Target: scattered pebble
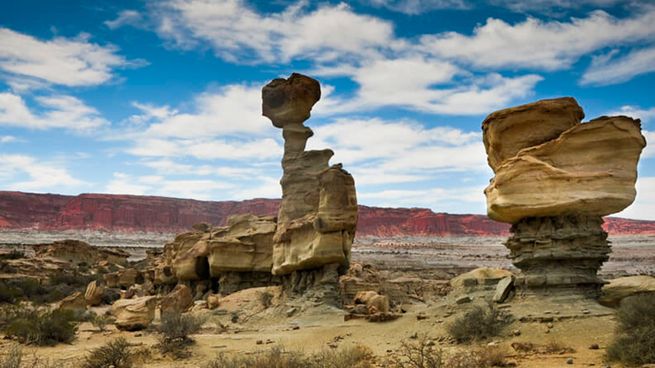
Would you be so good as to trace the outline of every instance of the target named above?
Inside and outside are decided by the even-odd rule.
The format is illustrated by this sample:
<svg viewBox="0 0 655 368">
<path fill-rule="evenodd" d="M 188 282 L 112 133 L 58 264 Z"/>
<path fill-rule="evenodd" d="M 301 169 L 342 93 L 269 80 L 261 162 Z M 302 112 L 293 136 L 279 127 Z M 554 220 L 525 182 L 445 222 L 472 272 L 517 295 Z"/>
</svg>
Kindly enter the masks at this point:
<svg viewBox="0 0 655 368">
<path fill-rule="evenodd" d="M 573 358 L 570 358 L 570 357 L 566 360 L 566 364 L 569 364 L 570 365 L 574 363 L 574 362 Z"/>
<path fill-rule="evenodd" d="M 589 349 L 593 350 L 597 350 L 599 349 L 599 345 L 596 343 L 594 343 L 590 345 Z"/>
</svg>

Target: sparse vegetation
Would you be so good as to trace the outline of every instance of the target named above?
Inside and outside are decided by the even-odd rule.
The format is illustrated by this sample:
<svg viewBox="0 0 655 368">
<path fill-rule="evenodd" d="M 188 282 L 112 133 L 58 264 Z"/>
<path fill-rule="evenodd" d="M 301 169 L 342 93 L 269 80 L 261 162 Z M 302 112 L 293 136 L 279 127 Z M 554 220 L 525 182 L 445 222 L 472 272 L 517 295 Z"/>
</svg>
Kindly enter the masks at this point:
<svg viewBox="0 0 655 368">
<path fill-rule="evenodd" d="M 0 361 L 0 368 L 20 368 L 22 360 L 23 355 L 21 345 L 15 344 L 9 348 L 7 352 Z"/>
<path fill-rule="evenodd" d="M 86 358 L 84 363 L 83 368 L 131 368 L 133 365 L 133 355 L 130 349 L 130 345 L 126 339 L 121 337 L 111 341 L 104 345 L 92 350 Z"/>
<path fill-rule="evenodd" d="M 510 366 L 506 360 L 506 352 L 497 347 L 487 346 L 472 350 L 461 351 L 449 356 L 446 360 L 444 367 L 453 368 L 481 368 L 504 367 Z"/>
<path fill-rule="evenodd" d="M 198 332 L 205 321 L 204 318 L 202 318 L 188 314 L 177 313 L 168 315 L 163 318 L 158 330 L 161 334 L 159 341 L 158 346 L 162 354 L 171 355 L 179 359 L 187 357 L 190 355 L 188 348 L 194 341 L 188 336 Z"/>
<path fill-rule="evenodd" d="M 313 363 L 310 367 L 315 368 L 369 368 L 374 366 L 373 364 L 375 360 L 373 353 L 368 347 L 358 345 L 337 349 L 325 350 L 314 355 L 313 355 L 311 359 Z"/>
<path fill-rule="evenodd" d="M 250 356 L 239 355 L 229 356 L 223 353 L 207 364 L 204 368 L 241 368 L 245 367 L 252 368 L 367 368 L 374 367 L 374 358 L 372 352 L 368 348 L 360 346 L 352 346 L 335 350 L 327 350 L 311 355 L 305 355 L 300 352 L 288 351 L 280 347 L 274 347 L 270 350 L 260 352 Z"/>
<path fill-rule="evenodd" d="M 462 316 L 458 318 L 447 327 L 449 333 L 456 341 L 460 343 L 480 340 L 497 336 L 508 322 L 504 316 L 492 305 L 482 306 L 476 305 Z"/>
<path fill-rule="evenodd" d="M 2 317 L 6 322 L 2 326 L 3 332 L 8 336 L 12 336 L 22 343 L 40 345 L 54 345 L 58 343 L 70 343 L 75 337 L 77 329 L 76 317 L 73 312 L 64 310 L 43 310 L 28 308 L 14 308 L 4 312 L 8 313 Z"/>
<path fill-rule="evenodd" d="M 25 258 L 25 253 L 22 251 L 15 249 L 13 249 L 9 252 L 0 254 L 0 260 L 12 260 Z"/>
<path fill-rule="evenodd" d="M 415 342 L 402 341 L 399 351 L 394 355 L 390 359 L 385 366 L 393 368 L 445 368 L 444 361 L 444 353 L 425 335 L 419 335 Z"/>
<path fill-rule="evenodd" d="M 265 308 L 269 308 L 272 304 L 273 295 L 269 292 L 263 291 L 264 292 L 259 292 L 259 299 L 261 303 Z"/>
<path fill-rule="evenodd" d="M 617 313 L 618 324 L 615 339 L 607 350 L 608 359 L 622 362 L 628 365 L 640 365 L 644 364 L 655 363 L 655 312 L 655 294 L 643 294 L 626 298 L 622 301 Z"/>
<path fill-rule="evenodd" d="M 106 325 L 112 322 L 112 318 L 106 315 L 101 315 L 95 314 L 91 316 L 90 321 L 93 326 L 98 329 L 99 332 L 103 332 L 106 331 Z"/>
</svg>

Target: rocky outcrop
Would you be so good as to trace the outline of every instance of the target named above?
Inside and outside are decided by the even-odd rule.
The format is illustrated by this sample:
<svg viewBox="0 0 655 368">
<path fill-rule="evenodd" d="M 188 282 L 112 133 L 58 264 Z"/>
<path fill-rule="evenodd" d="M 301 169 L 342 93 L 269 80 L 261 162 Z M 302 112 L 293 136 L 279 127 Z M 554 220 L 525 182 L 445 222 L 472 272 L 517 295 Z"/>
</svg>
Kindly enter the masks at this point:
<svg viewBox="0 0 655 368">
<path fill-rule="evenodd" d="M 339 165 L 327 166 L 333 153 L 330 149 L 309 151 L 305 151 L 306 142 L 313 134 L 312 130 L 303 124 L 309 118 L 312 107 L 321 98 L 320 85 L 316 80 L 294 73 L 287 79 L 275 79 L 262 89 L 262 105 L 263 115 L 269 118 L 275 127 L 282 128 L 285 144 L 282 162 L 283 176 L 280 182 L 282 187 L 282 199 L 278 215 L 277 229 L 274 238 L 272 274 L 277 275 L 287 275 L 296 271 L 316 269 L 332 264 L 337 264 L 342 269 L 347 269 L 350 258 L 350 250 L 354 237 L 357 218 L 357 204 L 353 177 Z"/>
<path fill-rule="evenodd" d="M 514 264 L 523 271 L 514 282 L 519 289 L 581 289 L 583 294 L 597 296 L 603 282 L 595 275 L 603 262 L 607 260 L 610 250 L 606 232 L 602 229 L 603 216 L 623 210 L 634 201 L 638 159 L 646 143 L 642 135 L 639 121 L 623 116 L 598 118 L 586 123 L 581 123 L 584 114 L 573 98 L 545 100 L 492 113 L 482 122 L 483 136 L 489 164 L 496 175 L 485 190 L 488 216 L 495 220 L 512 224 L 510 237 L 506 244 Z"/>
<path fill-rule="evenodd" d="M 34 246 L 35 252 L 37 257 L 48 257 L 57 259 L 68 262 L 74 265 L 84 264 L 89 265 L 93 265 L 101 261 L 105 261 L 112 264 L 126 265 L 129 253 L 122 250 L 114 250 L 94 247 L 82 241 L 74 240 L 69 239 L 46 244 L 38 244 Z"/>
<path fill-rule="evenodd" d="M 84 294 L 84 298 L 88 306 L 96 306 L 101 305 L 104 292 L 104 287 L 94 280 L 88 284 Z"/>
<path fill-rule="evenodd" d="M 163 319 L 169 316 L 173 316 L 184 312 L 193 305 L 193 296 L 190 287 L 179 283 L 173 290 L 161 299 L 160 304 L 161 315 Z"/>
<path fill-rule="evenodd" d="M 490 167 L 494 170 L 495 176 L 485 191 L 488 207 L 488 216 L 500 222 L 515 223 L 524 217 L 539 217 L 577 214 L 603 216 L 620 211 L 632 203 L 635 196 L 636 167 L 640 154 L 646 143 L 641 133 L 639 121 L 623 116 L 598 118 L 586 123 L 581 123 L 584 114 L 573 98 L 562 99 L 546 100 L 503 110 L 490 114 L 483 123 L 483 138 Z"/>
<path fill-rule="evenodd" d="M 655 277 L 643 275 L 641 276 L 631 276 L 614 279 L 602 288 L 599 300 L 600 303 L 606 306 L 613 307 L 618 307 L 623 299 L 634 295 L 650 293 L 655 293 Z"/>
<path fill-rule="evenodd" d="M 115 324 L 118 329 L 130 331 L 140 330 L 148 327 L 154 319 L 157 302 L 157 298 L 152 296 L 145 296 L 131 299 L 121 299 L 114 302 L 111 309 L 112 314 L 115 318 Z"/>
</svg>

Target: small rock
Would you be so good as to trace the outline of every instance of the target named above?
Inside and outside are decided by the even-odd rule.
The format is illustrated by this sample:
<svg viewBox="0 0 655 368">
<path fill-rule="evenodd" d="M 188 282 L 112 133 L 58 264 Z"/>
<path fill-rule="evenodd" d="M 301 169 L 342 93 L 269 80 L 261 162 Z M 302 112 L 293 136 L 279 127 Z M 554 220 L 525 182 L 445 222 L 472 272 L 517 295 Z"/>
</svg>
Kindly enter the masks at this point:
<svg viewBox="0 0 655 368">
<path fill-rule="evenodd" d="M 473 300 L 472 299 L 470 296 L 466 295 L 464 296 L 462 296 L 456 299 L 456 304 L 464 304 L 469 303 Z"/>
<path fill-rule="evenodd" d="M 547 323 L 547 328 L 552 329 L 554 327 L 553 323 L 549 323 L 551 322 Z"/>
<path fill-rule="evenodd" d="M 289 317 L 293 316 L 297 311 L 297 308 L 295 307 L 293 307 L 289 309 L 286 312 L 286 316 Z"/>
<path fill-rule="evenodd" d="M 424 320 L 428 318 L 429 317 L 424 314 L 417 314 L 416 317 L 417 320 Z"/>
<path fill-rule="evenodd" d="M 134 337 L 141 337 L 144 335 L 141 333 L 136 333 L 135 332 Z"/>
<path fill-rule="evenodd" d="M 571 359 L 570 357 L 566 360 L 566 364 L 572 365 L 574 361 L 572 357 Z"/>
<path fill-rule="evenodd" d="M 596 343 L 594 343 L 590 345 L 589 348 L 589 349 L 593 350 L 597 350 L 599 349 L 599 345 Z"/>
<path fill-rule="evenodd" d="M 417 339 L 418 337 L 418 333 L 416 332 L 409 337 L 411 339 Z"/>
<path fill-rule="evenodd" d="M 298 326 L 294 326 L 293 325 L 292 330 L 298 330 L 301 328 Z"/>
<path fill-rule="evenodd" d="M 517 329 L 515 330 L 511 333 L 515 336 L 519 336 L 521 335 L 521 331 Z"/>
<path fill-rule="evenodd" d="M 258 345 L 262 345 L 263 344 L 263 340 L 257 340 L 256 343 Z"/>
</svg>

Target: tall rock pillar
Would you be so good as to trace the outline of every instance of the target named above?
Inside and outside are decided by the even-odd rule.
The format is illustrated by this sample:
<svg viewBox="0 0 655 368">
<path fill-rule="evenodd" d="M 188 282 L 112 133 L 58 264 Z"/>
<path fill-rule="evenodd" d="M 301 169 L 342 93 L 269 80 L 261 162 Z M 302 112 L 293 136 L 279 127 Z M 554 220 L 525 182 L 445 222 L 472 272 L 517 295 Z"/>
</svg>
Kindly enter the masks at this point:
<svg viewBox="0 0 655 368">
<path fill-rule="evenodd" d="M 305 151 L 306 142 L 313 134 L 312 130 L 304 125 L 314 104 L 321 98 L 320 85 L 316 80 L 294 72 L 288 79 L 275 79 L 262 89 L 263 115 L 270 119 L 275 127 L 281 128 L 285 144 L 282 162 L 283 176 L 280 182 L 282 189 L 282 197 L 274 241 L 272 274 L 277 275 L 288 275 L 293 288 L 300 289 L 322 280 L 332 280 L 349 267 L 351 246 L 354 238 L 357 219 L 357 203 L 353 177 L 339 165 L 328 166 L 333 153 L 331 149 Z"/>
</svg>

